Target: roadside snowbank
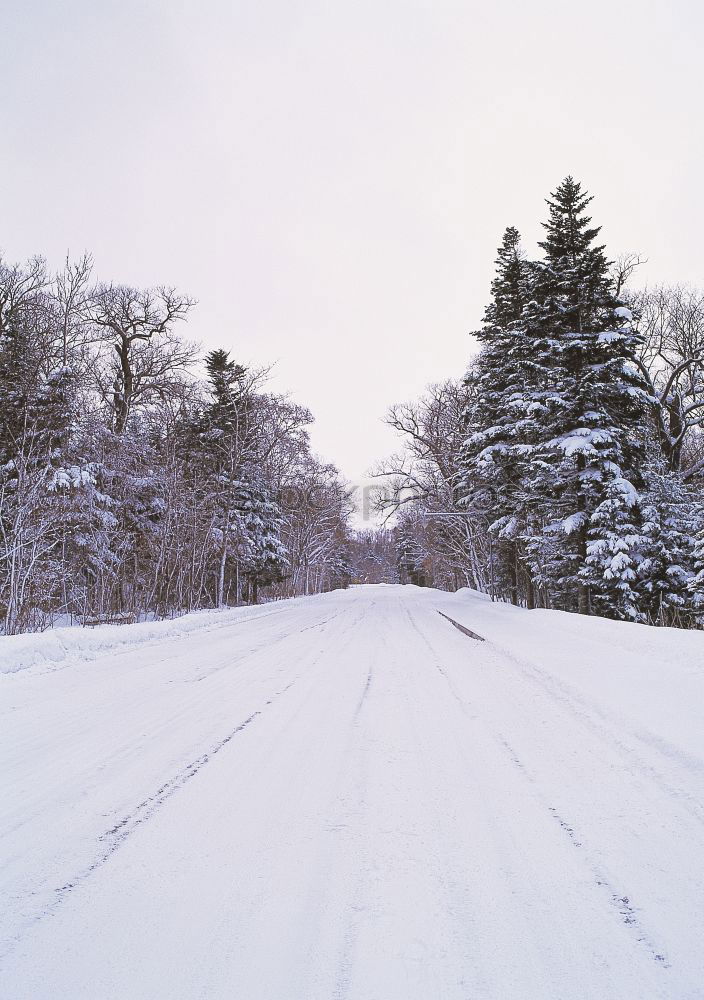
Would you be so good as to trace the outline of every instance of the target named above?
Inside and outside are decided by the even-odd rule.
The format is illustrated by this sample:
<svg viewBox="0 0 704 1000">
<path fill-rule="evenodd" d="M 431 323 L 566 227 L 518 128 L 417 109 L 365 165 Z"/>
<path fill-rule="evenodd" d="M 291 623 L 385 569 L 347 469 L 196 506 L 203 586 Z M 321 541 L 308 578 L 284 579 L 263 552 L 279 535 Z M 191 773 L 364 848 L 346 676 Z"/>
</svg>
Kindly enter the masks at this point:
<svg viewBox="0 0 704 1000">
<path fill-rule="evenodd" d="M 602 713 L 619 714 L 642 726 L 651 741 L 661 739 L 694 755 L 704 754 L 704 632 L 649 626 L 544 609 L 528 610 L 489 599 L 467 588 L 448 596 L 436 605 L 462 625 L 479 633 L 496 648 L 535 675 L 558 694 L 570 701 L 576 694 Z M 698 711 L 684 711 L 682 706 L 699 707 Z"/>
<path fill-rule="evenodd" d="M 276 608 L 285 601 L 267 604 L 223 610 L 213 609 L 188 613 L 178 618 L 143 622 L 127 625 L 102 625 L 85 628 L 69 627 L 52 629 L 42 633 L 30 633 L 0 637 L 0 673 L 10 674 L 31 668 L 57 669 L 76 661 L 91 661 L 104 653 L 121 651 L 153 641 L 167 640 L 196 632 L 222 628 L 240 621 L 276 613 Z"/>
</svg>

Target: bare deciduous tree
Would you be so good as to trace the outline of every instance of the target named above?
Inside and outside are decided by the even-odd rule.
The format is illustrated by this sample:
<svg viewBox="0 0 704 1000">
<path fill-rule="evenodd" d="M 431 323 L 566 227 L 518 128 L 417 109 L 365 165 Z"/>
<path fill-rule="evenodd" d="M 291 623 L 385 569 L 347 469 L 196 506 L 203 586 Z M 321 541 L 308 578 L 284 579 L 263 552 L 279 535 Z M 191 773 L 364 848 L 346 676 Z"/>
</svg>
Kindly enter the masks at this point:
<svg viewBox="0 0 704 1000">
<path fill-rule="evenodd" d="M 415 402 L 391 406 L 386 421 L 402 438 L 404 450 L 382 463 L 374 471 L 381 484 L 376 495 L 376 508 L 387 517 L 409 510 L 408 516 L 402 518 L 408 530 L 412 527 L 433 566 L 427 575 L 439 585 L 453 589 L 467 585 L 478 587 L 485 585 L 486 545 L 485 525 L 470 518 L 460 504 L 460 450 L 464 439 L 463 418 L 471 389 L 461 380 L 449 380 L 429 387 L 423 397 Z"/>
<path fill-rule="evenodd" d="M 141 290 L 121 285 L 99 285 L 87 306 L 87 317 L 96 329 L 103 331 L 105 338 L 111 342 L 117 357 L 110 391 L 104 383 L 101 387 L 104 396 L 111 396 L 115 434 L 122 435 L 132 410 L 140 401 L 147 401 L 150 396 L 167 393 L 174 377 L 178 377 L 195 361 L 196 351 L 193 346 L 180 341 L 173 330 L 173 325 L 186 318 L 195 301 L 168 288 Z"/>
<path fill-rule="evenodd" d="M 700 461 L 689 467 L 683 464 L 688 438 L 704 425 L 704 294 L 700 290 L 685 286 L 662 287 L 633 294 L 630 299 L 636 317 L 637 327 L 643 341 L 638 363 L 650 387 L 658 436 L 663 455 L 670 470 L 691 477 L 702 468 Z"/>
</svg>

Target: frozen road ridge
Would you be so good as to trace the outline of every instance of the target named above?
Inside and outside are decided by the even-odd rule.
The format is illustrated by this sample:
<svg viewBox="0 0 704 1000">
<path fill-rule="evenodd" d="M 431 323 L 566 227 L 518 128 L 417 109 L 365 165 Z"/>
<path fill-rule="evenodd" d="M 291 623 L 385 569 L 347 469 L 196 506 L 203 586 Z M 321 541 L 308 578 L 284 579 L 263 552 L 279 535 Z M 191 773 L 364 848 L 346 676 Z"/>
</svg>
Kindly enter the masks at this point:
<svg viewBox="0 0 704 1000">
<path fill-rule="evenodd" d="M 378 586 L 163 623 L 0 639 L 0 746 L 2 782 L 0 844 L 0 999 L 11 1000 L 490 1000 L 704 998 L 704 636 L 495 605 L 468 590 L 455 595 L 409 587 Z M 438 611 L 487 639 L 480 643 L 459 630 Z"/>
</svg>

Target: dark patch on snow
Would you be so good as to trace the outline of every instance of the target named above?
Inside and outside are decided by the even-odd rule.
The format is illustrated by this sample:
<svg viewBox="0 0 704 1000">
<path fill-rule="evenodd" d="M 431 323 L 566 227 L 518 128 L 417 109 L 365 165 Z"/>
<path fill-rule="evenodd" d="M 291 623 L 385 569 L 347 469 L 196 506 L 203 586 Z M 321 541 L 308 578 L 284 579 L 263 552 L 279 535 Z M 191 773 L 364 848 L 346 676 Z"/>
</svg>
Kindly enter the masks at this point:
<svg viewBox="0 0 704 1000">
<path fill-rule="evenodd" d="M 443 617 L 464 634 L 478 641 L 486 641 L 483 637 L 464 626 L 439 610 L 436 612 Z"/>
<path fill-rule="evenodd" d="M 356 707 L 354 715 L 354 720 L 356 721 L 360 714 L 371 685 L 372 677 L 372 670 L 370 666 L 367 677 L 366 682 L 359 701 Z"/>
<path fill-rule="evenodd" d="M 518 769 L 522 771 L 529 781 L 534 781 L 528 773 L 524 765 L 511 745 L 503 738 L 499 736 L 499 741 L 508 753 L 512 762 Z"/>
<path fill-rule="evenodd" d="M 575 847 L 581 848 L 583 846 L 581 841 L 577 837 L 574 830 L 557 812 L 553 807 L 549 807 L 550 811 L 563 830 L 568 836 Z"/>
</svg>

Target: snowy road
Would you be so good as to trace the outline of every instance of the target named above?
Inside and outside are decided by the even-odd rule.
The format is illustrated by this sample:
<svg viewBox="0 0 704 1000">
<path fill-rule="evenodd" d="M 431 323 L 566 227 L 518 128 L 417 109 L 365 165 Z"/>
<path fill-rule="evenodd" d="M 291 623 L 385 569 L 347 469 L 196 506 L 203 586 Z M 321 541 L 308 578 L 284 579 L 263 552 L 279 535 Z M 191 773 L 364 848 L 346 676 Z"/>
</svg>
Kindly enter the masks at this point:
<svg viewBox="0 0 704 1000">
<path fill-rule="evenodd" d="M 214 616 L 191 633 L 0 676 L 0 748 L 3 783 L 0 841 L 0 998 L 6 1000 L 468 1000 L 704 998 L 704 636 L 496 606 L 476 596 L 380 585 Z M 488 638 L 481 644 L 456 629 L 438 610 Z M 0 640 L 0 657 L 12 655 L 12 640 Z"/>
</svg>

